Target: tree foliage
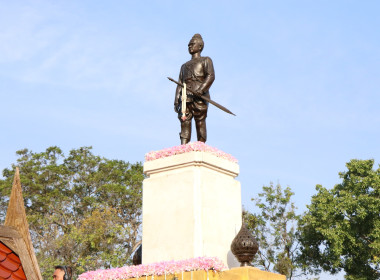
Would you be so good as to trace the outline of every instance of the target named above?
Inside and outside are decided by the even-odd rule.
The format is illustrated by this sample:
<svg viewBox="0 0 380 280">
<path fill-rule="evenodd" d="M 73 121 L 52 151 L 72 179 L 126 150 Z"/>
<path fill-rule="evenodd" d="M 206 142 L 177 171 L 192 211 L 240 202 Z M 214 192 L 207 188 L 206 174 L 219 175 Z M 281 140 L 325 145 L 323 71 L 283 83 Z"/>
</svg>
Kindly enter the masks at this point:
<svg viewBox="0 0 380 280">
<path fill-rule="evenodd" d="M 316 186 L 318 193 L 313 196 L 307 212 L 302 218 L 299 225 L 301 249 L 300 259 L 304 265 L 314 271 L 322 270 L 336 273 L 343 269 L 346 273 L 346 279 L 380 279 L 380 169 L 373 170 L 374 160 L 351 160 L 347 165 L 348 171 L 341 173 L 342 183 L 335 185 L 333 189 L 329 190 L 320 185 Z"/>
<path fill-rule="evenodd" d="M 295 211 L 296 209 L 293 202 L 291 202 L 291 198 L 294 194 L 289 187 L 283 189 L 278 183 L 275 187 L 271 182 L 269 186 L 263 186 L 262 191 L 257 198 L 252 198 L 260 212 L 256 214 L 245 212 L 244 215 L 249 228 L 251 229 L 259 245 L 259 250 L 254 260 L 254 265 L 264 268 L 267 271 L 274 271 L 284 275 L 289 279 L 296 277 L 295 272 L 297 268 L 296 258 L 297 250 L 296 228 L 299 217 Z"/>
<path fill-rule="evenodd" d="M 33 243 L 43 276 L 46 279 L 51 277 L 54 265 L 65 264 L 73 267 L 76 275 L 85 271 L 103 267 L 107 268 L 125 265 L 129 263 L 131 254 L 138 244 L 140 236 L 143 173 L 141 163 L 132 164 L 119 160 L 111 160 L 93 155 L 89 146 L 71 150 L 67 158 L 59 147 L 48 147 L 45 152 L 35 153 L 26 149 L 17 151 L 17 164 L 3 171 L 4 180 L 0 180 L 0 222 L 4 221 L 7 206 L 11 189 L 15 166 L 19 167 L 25 205 Z"/>
</svg>

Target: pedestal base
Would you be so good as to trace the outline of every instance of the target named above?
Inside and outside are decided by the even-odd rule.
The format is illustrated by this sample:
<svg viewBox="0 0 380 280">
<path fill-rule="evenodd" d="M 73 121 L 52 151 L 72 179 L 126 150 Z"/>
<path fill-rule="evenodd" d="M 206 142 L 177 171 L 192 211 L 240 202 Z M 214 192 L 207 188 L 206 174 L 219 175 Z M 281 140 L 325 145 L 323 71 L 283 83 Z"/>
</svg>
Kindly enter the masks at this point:
<svg viewBox="0 0 380 280">
<path fill-rule="evenodd" d="M 229 267 L 235 267 L 239 265 L 230 252 L 230 245 L 240 228 L 242 211 L 241 206 L 241 196 L 240 183 L 234 179 L 239 173 L 239 167 L 237 163 L 221 158 L 207 152 L 190 152 L 145 162 L 144 167 L 144 173 L 149 177 L 143 181 L 143 240 L 142 264 L 164 261 L 180 260 L 203 256 L 220 258 Z"/>
</svg>

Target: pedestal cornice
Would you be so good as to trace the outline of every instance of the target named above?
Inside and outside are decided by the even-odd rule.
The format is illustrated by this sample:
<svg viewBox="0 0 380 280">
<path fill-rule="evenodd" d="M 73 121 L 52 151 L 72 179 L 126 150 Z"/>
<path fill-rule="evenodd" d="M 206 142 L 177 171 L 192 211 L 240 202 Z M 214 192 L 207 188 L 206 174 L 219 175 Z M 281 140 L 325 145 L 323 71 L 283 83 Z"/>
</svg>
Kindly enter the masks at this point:
<svg viewBox="0 0 380 280">
<path fill-rule="evenodd" d="M 147 176 L 151 176 L 159 173 L 166 172 L 177 169 L 181 168 L 199 166 L 208 168 L 225 174 L 233 177 L 234 178 L 238 176 L 239 172 L 239 165 L 236 163 L 223 158 L 220 158 L 208 152 L 198 151 L 194 151 L 185 153 L 162 158 L 144 162 L 144 172 Z"/>
</svg>

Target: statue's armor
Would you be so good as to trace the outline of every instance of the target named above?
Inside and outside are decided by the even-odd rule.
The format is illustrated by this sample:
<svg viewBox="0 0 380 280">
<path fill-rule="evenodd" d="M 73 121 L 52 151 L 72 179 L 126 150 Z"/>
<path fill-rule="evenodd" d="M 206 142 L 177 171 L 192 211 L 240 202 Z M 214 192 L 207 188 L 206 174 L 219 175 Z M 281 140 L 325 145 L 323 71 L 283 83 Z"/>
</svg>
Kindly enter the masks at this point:
<svg viewBox="0 0 380 280">
<path fill-rule="evenodd" d="M 179 77 L 179 81 L 186 84 L 187 88 L 194 91 L 200 90 L 203 95 L 210 98 L 209 89 L 215 79 L 215 75 L 212 60 L 208 57 L 200 57 L 191 60 L 182 65 Z M 191 137 L 191 121 L 194 116 L 196 125 L 198 142 L 199 141 L 205 142 L 207 139 L 206 122 L 208 103 L 199 97 L 188 94 L 187 98 L 185 120 L 181 119 L 182 115 L 182 111 L 179 111 L 178 116 L 181 122 L 181 131 L 180 135 L 181 139 L 186 139 L 186 143 L 190 141 Z M 182 87 L 177 86 L 174 104 L 178 104 L 180 108 L 181 103 Z"/>
</svg>

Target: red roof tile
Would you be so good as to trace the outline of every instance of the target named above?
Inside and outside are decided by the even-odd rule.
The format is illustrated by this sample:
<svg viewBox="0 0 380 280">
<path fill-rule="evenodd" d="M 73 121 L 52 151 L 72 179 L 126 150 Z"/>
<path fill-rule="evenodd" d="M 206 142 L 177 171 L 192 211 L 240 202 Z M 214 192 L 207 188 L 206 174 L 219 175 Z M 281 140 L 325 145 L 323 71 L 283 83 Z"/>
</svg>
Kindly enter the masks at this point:
<svg viewBox="0 0 380 280">
<path fill-rule="evenodd" d="M 26 279 L 25 273 L 24 272 L 22 268 L 22 265 L 18 270 L 13 273 L 13 276 L 16 276 L 18 280 L 19 279 Z"/>
<path fill-rule="evenodd" d="M 7 279 L 11 276 L 12 272 L 8 270 L 8 269 L 4 267 L 0 264 L 0 279 Z"/>
<path fill-rule="evenodd" d="M 26 280 L 26 277 L 22 267 L 21 262 L 18 256 L 4 244 L 5 243 L 0 242 L 0 280 Z"/>
<path fill-rule="evenodd" d="M 1 251 L 0 252 L 0 262 L 4 260 L 5 260 L 5 259 L 7 256 L 7 254 Z"/>
<path fill-rule="evenodd" d="M 6 254 L 12 253 L 12 250 L 11 250 L 1 242 L 0 243 L 0 252 L 2 252 Z"/>
<path fill-rule="evenodd" d="M 19 263 L 20 261 L 19 257 L 13 252 L 9 254 L 8 253 L 7 258 L 8 258 L 14 262 Z"/>
</svg>

